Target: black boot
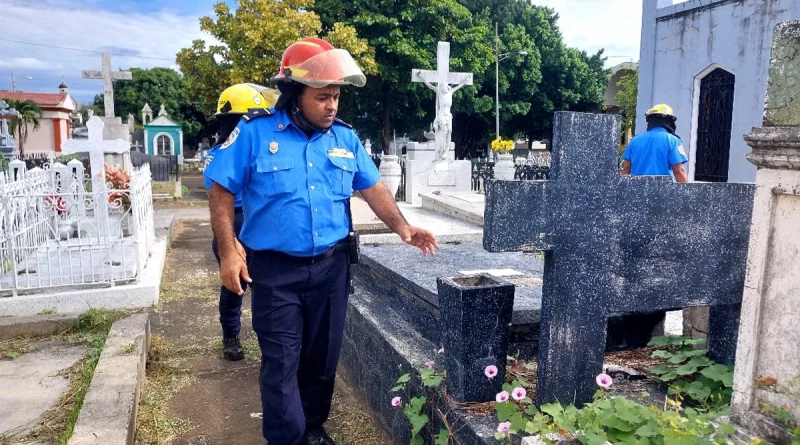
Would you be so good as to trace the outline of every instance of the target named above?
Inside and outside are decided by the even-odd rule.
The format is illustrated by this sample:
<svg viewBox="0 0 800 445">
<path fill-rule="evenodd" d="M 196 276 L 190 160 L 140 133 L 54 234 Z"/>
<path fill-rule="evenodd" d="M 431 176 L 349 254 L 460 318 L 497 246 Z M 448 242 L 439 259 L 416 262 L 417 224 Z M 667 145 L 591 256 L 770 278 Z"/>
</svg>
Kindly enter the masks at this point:
<svg viewBox="0 0 800 445">
<path fill-rule="evenodd" d="M 238 361 L 244 359 L 244 352 L 239 340 L 238 336 L 236 337 L 223 338 L 223 354 L 225 358 L 230 361 Z"/>
<path fill-rule="evenodd" d="M 335 445 L 335 443 L 322 427 L 309 427 L 301 443 L 303 445 Z"/>
</svg>

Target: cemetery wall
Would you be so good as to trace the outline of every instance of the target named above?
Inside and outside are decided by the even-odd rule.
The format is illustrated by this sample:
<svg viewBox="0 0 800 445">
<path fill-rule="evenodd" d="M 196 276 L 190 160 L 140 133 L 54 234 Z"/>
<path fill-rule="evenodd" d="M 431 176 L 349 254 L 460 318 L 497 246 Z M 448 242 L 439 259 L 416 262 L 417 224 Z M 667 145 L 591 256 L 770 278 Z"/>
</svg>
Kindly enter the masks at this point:
<svg viewBox="0 0 800 445">
<path fill-rule="evenodd" d="M 637 116 L 641 116 L 654 104 L 665 102 L 673 107 L 678 117 L 678 135 L 683 139 L 685 148 L 690 155 L 689 172 L 693 178 L 696 147 L 697 115 L 700 80 L 719 66 L 735 75 L 733 114 L 730 136 L 729 182 L 755 182 L 756 168 L 744 158 L 750 149 L 741 136 L 761 123 L 773 30 L 778 22 L 800 18 L 800 0 L 690 0 L 673 6 L 671 0 L 643 0 L 643 12 Z M 637 119 L 636 134 L 646 131 L 645 119 Z"/>
</svg>

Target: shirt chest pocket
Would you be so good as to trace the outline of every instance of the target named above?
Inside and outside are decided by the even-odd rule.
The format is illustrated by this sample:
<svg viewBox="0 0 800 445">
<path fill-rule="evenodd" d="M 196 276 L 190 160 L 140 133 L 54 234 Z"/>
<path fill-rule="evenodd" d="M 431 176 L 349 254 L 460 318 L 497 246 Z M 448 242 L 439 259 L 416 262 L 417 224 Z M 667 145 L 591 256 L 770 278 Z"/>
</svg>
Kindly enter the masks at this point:
<svg viewBox="0 0 800 445">
<path fill-rule="evenodd" d="M 290 158 L 261 157 L 256 159 L 256 173 L 253 178 L 256 186 L 259 191 L 267 195 L 277 195 L 294 193 L 297 189 L 297 182 L 298 180 L 295 169 L 294 160 Z"/>
<path fill-rule="evenodd" d="M 329 164 L 329 179 L 331 190 L 335 196 L 346 198 L 351 197 L 353 190 L 353 181 L 354 175 L 358 170 L 355 158 L 328 156 Z"/>
</svg>

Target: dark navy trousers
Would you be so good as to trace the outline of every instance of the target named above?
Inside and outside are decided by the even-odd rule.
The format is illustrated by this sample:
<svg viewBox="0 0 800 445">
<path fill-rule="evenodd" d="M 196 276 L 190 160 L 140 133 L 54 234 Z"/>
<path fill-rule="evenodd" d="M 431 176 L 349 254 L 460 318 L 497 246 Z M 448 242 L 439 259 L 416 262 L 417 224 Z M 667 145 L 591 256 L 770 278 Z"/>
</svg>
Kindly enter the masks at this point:
<svg viewBox="0 0 800 445">
<path fill-rule="evenodd" d="M 224 339 L 239 336 L 241 325 L 241 318 L 242 296 L 230 291 L 223 286 L 220 286 L 219 305 L 220 322 Z M 237 238 L 241 230 L 243 222 L 243 213 L 241 207 L 236 207 L 234 214 L 234 230 Z M 218 263 L 220 263 L 220 259 L 217 240 L 215 236 L 212 241 L 212 250 Z M 248 284 L 242 280 L 242 287 L 245 291 Z"/>
<path fill-rule="evenodd" d="M 252 318 L 262 355 L 260 382 L 263 416 L 263 433 L 269 445 L 298 445 L 307 428 L 321 426 L 328 419 L 344 329 L 347 306 L 349 278 L 348 246 L 345 240 L 336 245 L 329 255 L 312 258 L 298 258 L 271 251 L 248 251 L 248 268 L 252 281 Z"/>
</svg>

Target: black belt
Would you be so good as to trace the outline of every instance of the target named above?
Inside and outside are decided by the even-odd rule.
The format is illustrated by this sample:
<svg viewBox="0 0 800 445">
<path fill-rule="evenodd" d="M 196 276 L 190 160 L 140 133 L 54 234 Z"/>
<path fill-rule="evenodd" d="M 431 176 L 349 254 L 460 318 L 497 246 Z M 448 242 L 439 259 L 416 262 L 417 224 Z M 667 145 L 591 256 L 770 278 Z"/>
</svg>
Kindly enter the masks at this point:
<svg viewBox="0 0 800 445">
<path fill-rule="evenodd" d="M 263 254 L 276 256 L 295 263 L 303 265 L 312 265 L 333 256 L 333 255 L 346 249 L 349 245 L 348 238 L 344 238 L 322 253 L 311 257 L 304 257 L 294 256 L 283 252 L 271 250 L 252 251 L 251 254 L 259 255 Z"/>
</svg>

